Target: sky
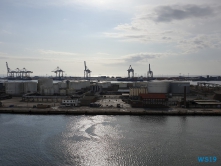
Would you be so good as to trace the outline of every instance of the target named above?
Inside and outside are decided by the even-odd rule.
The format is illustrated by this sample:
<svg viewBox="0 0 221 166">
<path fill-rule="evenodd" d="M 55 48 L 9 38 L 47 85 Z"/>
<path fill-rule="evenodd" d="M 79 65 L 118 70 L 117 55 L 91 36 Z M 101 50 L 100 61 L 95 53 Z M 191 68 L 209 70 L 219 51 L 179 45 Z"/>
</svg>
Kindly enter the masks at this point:
<svg viewBox="0 0 221 166">
<path fill-rule="evenodd" d="M 26 68 L 28 70 L 33 71 L 32 76 L 56 76 L 52 71 L 58 67 L 65 71 L 65 75 L 70 76 L 83 76 L 84 72 L 84 61 L 86 61 L 87 67 L 92 71 L 91 76 L 127 76 L 127 71 L 130 65 L 134 70 L 135 76 L 146 76 L 150 63 L 154 76 L 181 75 L 221 75 L 221 0 L 156 0 L 40 0 L 36 1 L 24 0 L 0 0 L 0 76 L 6 76 L 7 72 L 6 65 L 7 61 L 11 70 Z"/>
</svg>

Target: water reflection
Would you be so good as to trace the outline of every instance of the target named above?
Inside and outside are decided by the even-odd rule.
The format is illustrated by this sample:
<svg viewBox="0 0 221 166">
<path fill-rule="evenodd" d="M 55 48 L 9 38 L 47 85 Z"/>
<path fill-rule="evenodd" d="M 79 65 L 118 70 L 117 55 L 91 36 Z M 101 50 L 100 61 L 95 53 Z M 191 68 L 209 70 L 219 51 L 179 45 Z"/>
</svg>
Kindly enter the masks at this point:
<svg viewBox="0 0 221 166">
<path fill-rule="evenodd" d="M 110 164 L 110 160 L 114 155 L 114 147 L 113 142 L 120 138 L 121 138 L 120 131 L 118 131 L 117 127 L 109 125 L 109 121 L 114 121 L 115 117 L 95 116 L 85 116 L 80 118 L 73 117 L 67 127 L 66 131 L 62 136 L 62 141 L 66 155 L 66 158 L 71 160 L 69 164 L 86 165 L 106 165 Z"/>
<path fill-rule="evenodd" d="M 142 165 L 197 165 L 197 156 L 213 155 L 221 158 L 219 145 L 221 134 L 220 121 L 221 123 L 221 117 L 202 117 L 164 116 L 45 116 L 5 115 L 1 114 L 0 121 L 0 165 L 39 165 L 40 162 L 43 165 L 55 165 L 59 166 L 66 165 Z"/>
</svg>

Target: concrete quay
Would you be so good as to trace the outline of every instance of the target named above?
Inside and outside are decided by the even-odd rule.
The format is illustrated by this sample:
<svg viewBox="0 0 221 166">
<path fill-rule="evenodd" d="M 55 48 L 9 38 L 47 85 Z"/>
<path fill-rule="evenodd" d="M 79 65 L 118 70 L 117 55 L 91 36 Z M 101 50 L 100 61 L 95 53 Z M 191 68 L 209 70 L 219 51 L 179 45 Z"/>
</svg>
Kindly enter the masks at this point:
<svg viewBox="0 0 221 166">
<path fill-rule="evenodd" d="M 125 109 L 121 108 L 94 108 L 86 107 L 64 108 L 59 108 L 55 107 L 45 109 L 29 108 L 17 108 L 13 107 L 15 108 L 0 108 L 0 115 L 1 113 L 20 114 L 39 114 L 50 115 L 50 114 L 54 115 L 58 114 L 69 115 L 149 115 L 170 116 L 189 116 L 189 115 L 193 116 L 197 115 L 202 116 L 221 116 L 221 110 L 219 109 L 185 109 L 181 108 L 171 109 L 155 109 L 135 108 L 129 108 Z"/>
</svg>

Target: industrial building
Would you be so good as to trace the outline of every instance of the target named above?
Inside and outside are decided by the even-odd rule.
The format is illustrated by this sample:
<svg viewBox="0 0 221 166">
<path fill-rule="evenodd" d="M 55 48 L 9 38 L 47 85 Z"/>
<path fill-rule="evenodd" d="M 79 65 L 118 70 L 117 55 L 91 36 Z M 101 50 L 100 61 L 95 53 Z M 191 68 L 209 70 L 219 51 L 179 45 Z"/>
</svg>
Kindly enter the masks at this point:
<svg viewBox="0 0 221 166">
<path fill-rule="evenodd" d="M 65 107 L 74 106 L 79 106 L 80 101 L 78 101 L 80 100 L 76 98 L 76 99 L 67 98 L 62 100 L 62 105 L 67 106 Z"/>
</svg>

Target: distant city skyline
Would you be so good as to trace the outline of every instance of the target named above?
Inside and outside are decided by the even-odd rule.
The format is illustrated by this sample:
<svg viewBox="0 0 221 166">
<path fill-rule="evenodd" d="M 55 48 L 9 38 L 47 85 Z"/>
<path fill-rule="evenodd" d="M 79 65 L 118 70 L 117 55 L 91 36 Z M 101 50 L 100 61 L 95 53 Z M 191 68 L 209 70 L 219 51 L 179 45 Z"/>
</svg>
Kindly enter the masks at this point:
<svg viewBox="0 0 221 166">
<path fill-rule="evenodd" d="M 184 1 L 178 0 L 93 0 L 41 0 L 37 1 L 21 0 L 1 0 L 0 5 L 0 76 L 6 75 L 6 61 L 12 70 L 25 68 L 33 72 L 32 76 L 56 76 L 52 71 L 58 66 L 65 71 L 64 75 L 71 76 L 83 76 L 84 64 L 86 60 L 88 68 L 92 71 L 91 76 L 127 76 L 127 70 L 131 64 L 136 74 L 143 77 L 147 72 L 150 63 L 154 76 L 171 75 L 188 75 L 192 76 L 221 75 L 221 58 L 220 54 L 221 44 L 221 33 L 220 29 L 221 21 L 221 1 L 217 0 L 188 0 Z"/>
</svg>

